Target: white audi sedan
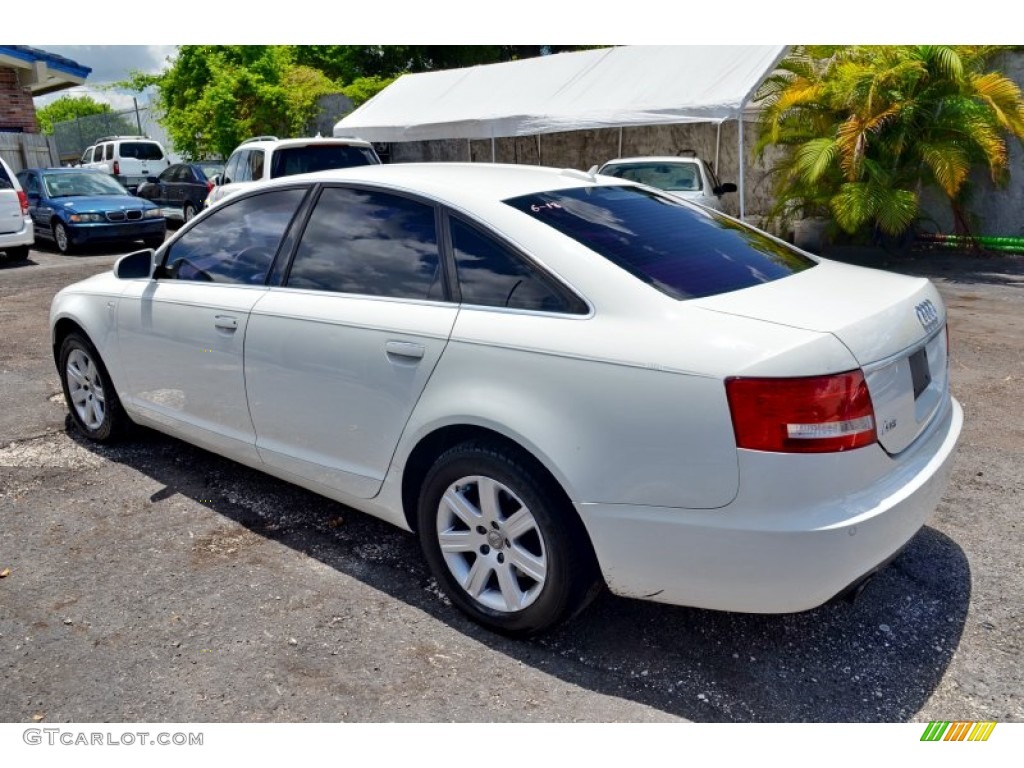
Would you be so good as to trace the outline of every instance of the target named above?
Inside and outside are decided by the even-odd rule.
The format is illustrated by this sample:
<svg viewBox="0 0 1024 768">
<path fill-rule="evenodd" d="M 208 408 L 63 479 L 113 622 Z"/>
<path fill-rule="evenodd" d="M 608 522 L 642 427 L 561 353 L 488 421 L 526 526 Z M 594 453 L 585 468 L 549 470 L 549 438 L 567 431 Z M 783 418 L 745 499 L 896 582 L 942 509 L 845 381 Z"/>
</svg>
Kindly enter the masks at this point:
<svg viewBox="0 0 1024 768">
<path fill-rule="evenodd" d="M 432 573 L 455 605 L 479 623 L 510 636 L 536 634 L 575 614 L 602 585 L 618 595 L 722 610 L 771 613 L 807 610 L 854 588 L 893 557 L 925 523 L 944 491 L 962 424 L 962 410 L 949 391 L 945 307 L 931 282 L 818 259 L 719 213 L 624 180 L 545 168 L 472 164 L 407 164 L 346 169 L 259 184 L 197 217 L 160 248 L 123 257 L 113 271 L 70 286 L 54 297 L 51 314 L 53 351 L 73 421 L 86 436 L 102 442 L 125 435 L 132 423 L 146 425 L 328 496 L 418 534 Z"/>
</svg>

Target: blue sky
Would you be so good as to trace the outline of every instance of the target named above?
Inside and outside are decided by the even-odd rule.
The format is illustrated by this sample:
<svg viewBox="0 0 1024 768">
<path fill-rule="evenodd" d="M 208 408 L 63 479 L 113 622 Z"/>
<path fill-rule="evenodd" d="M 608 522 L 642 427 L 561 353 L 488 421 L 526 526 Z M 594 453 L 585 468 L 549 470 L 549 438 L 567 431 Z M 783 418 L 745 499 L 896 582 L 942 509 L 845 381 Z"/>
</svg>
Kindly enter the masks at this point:
<svg viewBox="0 0 1024 768">
<path fill-rule="evenodd" d="M 170 45 L 37 45 L 26 43 L 35 47 L 69 58 L 93 70 L 83 87 L 71 89 L 36 99 L 37 106 L 41 106 L 63 95 L 88 95 L 99 101 L 110 103 L 116 110 L 131 107 L 133 94 L 129 92 L 108 90 L 104 86 L 127 78 L 132 69 L 150 73 L 158 72 L 166 67 L 166 58 L 175 54 L 176 46 Z"/>
</svg>

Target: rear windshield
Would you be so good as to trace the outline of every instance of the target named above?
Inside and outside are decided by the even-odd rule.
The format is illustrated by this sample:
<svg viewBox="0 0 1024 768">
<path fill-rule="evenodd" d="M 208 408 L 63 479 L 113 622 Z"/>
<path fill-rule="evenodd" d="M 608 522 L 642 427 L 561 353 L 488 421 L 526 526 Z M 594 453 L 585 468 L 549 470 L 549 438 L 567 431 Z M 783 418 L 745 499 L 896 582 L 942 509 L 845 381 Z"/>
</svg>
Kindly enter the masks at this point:
<svg viewBox="0 0 1024 768">
<path fill-rule="evenodd" d="M 271 171 L 271 178 L 358 166 L 378 164 L 378 159 L 371 149 L 358 146 L 319 144 L 278 149 L 273 155 Z"/>
<path fill-rule="evenodd" d="M 223 174 L 225 167 L 223 163 L 197 163 L 197 167 L 201 170 L 202 174 L 208 179 L 211 179 L 214 175 Z"/>
<path fill-rule="evenodd" d="M 152 142 L 122 142 L 120 146 L 120 158 L 132 158 L 140 160 L 152 160 L 157 161 L 163 159 L 164 155 L 159 145 Z"/>
<path fill-rule="evenodd" d="M 713 211 L 692 206 L 641 188 L 618 186 L 599 186 L 555 191 L 509 199 L 506 203 L 581 243 L 667 295 L 677 299 L 699 298 L 728 292 L 775 280 L 814 266 L 815 261 L 753 229 Z"/>
<path fill-rule="evenodd" d="M 601 170 L 600 173 L 644 184 L 668 191 L 700 191 L 703 187 L 699 169 L 696 163 L 660 163 L 638 162 L 611 165 Z"/>
</svg>

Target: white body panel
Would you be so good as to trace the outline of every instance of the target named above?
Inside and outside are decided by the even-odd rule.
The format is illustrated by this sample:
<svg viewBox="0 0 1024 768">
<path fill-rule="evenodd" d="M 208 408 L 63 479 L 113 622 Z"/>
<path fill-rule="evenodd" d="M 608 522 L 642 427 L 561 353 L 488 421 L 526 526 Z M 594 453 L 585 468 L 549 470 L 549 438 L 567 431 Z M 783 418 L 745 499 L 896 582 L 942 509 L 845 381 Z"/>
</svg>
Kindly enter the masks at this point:
<svg viewBox="0 0 1024 768">
<path fill-rule="evenodd" d="M 385 300 L 275 288 L 260 301 L 251 317 L 246 340 L 245 379 L 261 457 L 267 464 L 359 498 L 370 498 L 378 492 L 403 429 L 448 340 L 458 309 L 453 305 Z"/>
<path fill-rule="evenodd" d="M 246 400 L 243 366 L 243 347 L 250 309 L 267 290 L 262 287 L 171 281 L 131 281 L 119 303 L 117 315 L 121 359 L 125 362 L 121 398 L 129 413 L 138 414 L 151 423 L 173 427 L 187 439 L 213 450 L 251 461 L 256 460 L 255 435 Z"/>
<path fill-rule="evenodd" d="M 19 194 L 22 190 L 16 175 L 4 161 L 0 158 L 0 250 L 23 246 L 31 246 L 34 242 L 34 227 L 30 216 L 22 211 L 21 202 Z"/>
</svg>

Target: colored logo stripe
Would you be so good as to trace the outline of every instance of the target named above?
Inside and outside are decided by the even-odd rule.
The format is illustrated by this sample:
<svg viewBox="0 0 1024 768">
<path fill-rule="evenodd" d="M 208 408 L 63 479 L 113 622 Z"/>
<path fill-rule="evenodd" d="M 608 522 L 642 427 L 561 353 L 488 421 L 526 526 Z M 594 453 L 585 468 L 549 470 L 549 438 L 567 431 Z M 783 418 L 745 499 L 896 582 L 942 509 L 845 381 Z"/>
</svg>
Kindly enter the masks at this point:
<svg viewBox="0 0 1024 768">
<path fill-rule="evenodd" d="M 920 741 L 987 741 L 997 722 L 989 721 L 980 722 L 968 721 L 932 721 L 928 725 L 921 737 Z"/>
</svg>

